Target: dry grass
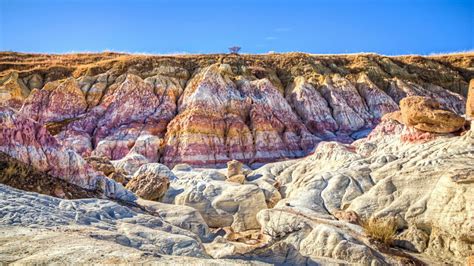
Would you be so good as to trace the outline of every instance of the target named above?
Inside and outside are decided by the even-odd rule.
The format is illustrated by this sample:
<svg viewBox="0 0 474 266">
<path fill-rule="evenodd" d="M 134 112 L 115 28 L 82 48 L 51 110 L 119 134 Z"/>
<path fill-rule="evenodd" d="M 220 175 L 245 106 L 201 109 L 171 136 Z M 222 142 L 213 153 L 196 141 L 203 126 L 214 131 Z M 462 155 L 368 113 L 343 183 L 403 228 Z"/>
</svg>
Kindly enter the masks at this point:
<svg viewBox="0 0 474 266">
<path fill-rule="evenodd" d="M 10 163 L 12 164 L 8 164 L 4 169 L 3 168 L 0 174 L 0 181 L 2 181 L 3 182 L 12 178 L 23 178 L 27 176 L 29 172 L 28 169 L 25 168 L 20 165 L 15 163 Z"/>
<path fill-rule="evenodd" d="M 369 237 L 382 243 L 388 246 L 391 246 L 393 242 L 397 229 L 397 225 L 395 219 L 391 218 L 370 218 L 361 222 L 361 225 L 368 236 Z"/>
</svg>

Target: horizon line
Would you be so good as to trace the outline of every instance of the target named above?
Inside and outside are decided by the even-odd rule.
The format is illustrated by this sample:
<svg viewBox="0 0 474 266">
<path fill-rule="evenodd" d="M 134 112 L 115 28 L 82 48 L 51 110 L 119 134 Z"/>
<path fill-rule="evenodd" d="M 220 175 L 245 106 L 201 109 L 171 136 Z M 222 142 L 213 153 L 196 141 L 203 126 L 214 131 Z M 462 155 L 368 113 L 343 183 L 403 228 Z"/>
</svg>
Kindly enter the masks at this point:
<svg viewBox="0 0 474 266">
<path fill-rule="evenodd" d="M 127 55 L 159 56 L 188 56 L 211 55 L 231 55 L 231 53 L 222 52 L 196 53 L 185 52 L 187 51 L 164 53 L 142 52 L 138 52 L 122 51 L 110 49 L 105 49 L 101 51 L 92 51 L 88 50 L 80 51 L 56 52 L 31 52 L 7 50 L 0 50 L 0 53 L 13 53 L 20 54 L 43 55 L 63 55 L 86 54 L 96 54 L 111 53 Z M 265 53 L 238 53 L 238 55 L 280 55 L 296 53 L 297 54 L 305 54 L 313 56 L 350 55 L 358 55 L 371 54 L 389 57 L 408 56 L 438 56 L 462 54 L 469 54 L 474 53 L 474 48 L 465 50 L 444 52 L 433 52 L 426 54 L 409 53 L 403 54 L 387 54 L 365 51 L 365 52 L 339 53 L 315 53 L 300 51 L 287 51 L 283 52 L 273 51 L 269 51 Z"/>
</svg>

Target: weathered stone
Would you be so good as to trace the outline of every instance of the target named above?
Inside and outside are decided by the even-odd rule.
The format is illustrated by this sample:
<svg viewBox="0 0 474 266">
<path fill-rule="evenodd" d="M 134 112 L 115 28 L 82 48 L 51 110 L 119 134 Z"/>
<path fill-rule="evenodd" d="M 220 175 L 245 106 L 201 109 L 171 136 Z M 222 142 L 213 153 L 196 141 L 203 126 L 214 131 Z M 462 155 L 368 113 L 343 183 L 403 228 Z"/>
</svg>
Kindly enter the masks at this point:
<svg viewBox="0 0 474 266">
<path fill-rule="evenodd" d="M 292 105 L 296 112 L 302 119 L 306 126 L 312 133 L 324 136 L 331 136 L 333 132 L 337 131 L 338 125 L 331 114 L 331 110 L 328 105 L 328 102 L 321 96 L 320 92 L 313 87 L 310 83 L 308 83 L 304 77 L 297 77 L 294 81 L 287 89 L 287 98 Z"/>
<path fill-rule="evenodd" d="M 46 83 L 41 90 L 33 89 L 21 110 L 27 116 L 41 123 L 45 123 L 61 144 L 74 150 L 82 156 L 103 156 L 113 160 L 119 160 L 130 154 L 141 154 L 150 162 L 162 162 L 170 167 L 182 162 L 195 166 L 224 166 L 227 161 L 235 159 L 254 167 L 282 159 L 297 158 L 310 154 L 321 140 L 334 140 L 347 143 L 366 136 L 383 114 L 397 109 L 395 102 L 380 88 L 380 75 L 387 75 L 377 64 L 370 66 L 371 71 L 366 71 L 357 66 L 358 76 L 337 74 L 319 61 L 315 66 L 291 67 L 291 77 L 277 75 L 275 69 L 261 66 L 225 64 L 226 59 L 219 63 L 210 63 L 197 68 L 192 75 L 182 66 L 145 64 L 140 60 L 127 66 L 127 70 L 107 69 L 95 75 L 96 70 L 84 75 L 79 71 L 71 78 L 61 80 L 48 75 L 35 73 L 17 80 L 36 87 L 42 77 Z M 391 77 L 393 90 L 387 90 L 393 96 L 422 95 L 438 99 L 443 107 L 456 112 L 463 111 L 464 101 L 462 97 L 433 84 L 408 82 L 396 77 Z M 406 71 L 386 58 L 383 62 L 407 75 Z M 282 84 L 288 82 L 289 86 L 283 91 Z M 372 67 L 381 71 L 374 74 Z"/>
<path fill-rule="evenodd" d="M 178 178 L 170 181 L 170 187 L 163 200 L 164 202 L 193 207 L 200 212 L 206 222 L 209 226 L 214 228 L 231 226 L 235 232 L 239 232 L 252 229 L 257 229 L 260 227 L 256 220 L 256 216 L 259 211 L 267 208 L 265 200 L 265 195 L 259 187 L 253 184 L 245 184 L 243 185 L 231 182 L 217 181 L 226 179 L 224 174 L 219 178 L 214 175 L 210 175 L 205 171 L 193 171 L 191 172 L 176 172 Z"/>
<path fill-rule="evenodd" d="M 352 211 L 337 211 L 332 215 L 339 220 L 346 221 L 350 223 L 356 224 L 360 224 L 360 220 L 358 215 L 356 212 Z"/>
<path fill-rule="evenodd" d="M 25 191 L 35 192 L 60 198 L 66 198 L 70 199 L 81 198 L 87 198 L 100 197 L 102 196 L 100 191 L 94 191 L 86 189 L 68 182 L 60 178 L 49 175 L 45 172 L 36 169 L 30 165 L 14 158 L 0 151 L 0 183 Z"/>
<path fill-rule="evenodd" d="M 438 133 L 450 133 L 458 130 L 464 126 L 465 120 L 461 117 L 450 111 L 442 110 L 440 108 L 440 104 L 434 100 L 419 96 L 406 97 L 400 101 L 400 105 L 403 122 L 407 125 L 423 131 Z"/>
<path fill-rule="evenodd" d="M 151 162 L 142 155 L 134 153 L 131 153 L 119 160 L 111 161 L 111 162 L 117 170 L 125 174 L 130 176 L 134 174 L 141 166 Z"/>
<path fill-rule="evenodd" d="M 85 157 L 84 159 L 96 170 L 101 172 L 105 175 L 108 176 L 113 173 L 115 172 L 115 168 L 112 164 L 107 158 L 101 157 Z"/>
<path fill-rule="evenodd" d="M 280 239 L 299 239 L 293 245 L 302 255 L 310 254 L 311 243 L 316 242 L 315 238 L 307 238 L 309 229 L 298 224 L 305 219 L 311 219 L 318 223 L 331 224 L 335 222 L 349 226 L 346 221 L 334 221 L 334 217 L 341 218 L 337 211 L 355 212 L 363 219 L 373 216 L 378 217 L 395 216 L 400 227 L 412 230 L 414 225 L 422 228 L 423 232 L 429 232 L 429 243 L 424 243 L 423 237 L 413 233 L 411 240 L 413 250 L 419 250 L 441 261 L 463 263 L 464 258 L 471 252 L 472 246 L 468 239 L 472 238 L 473 225 L 471 218 L 474 210 L 471 203 L 474 194 L 470 174 L 474 169 L 472 164 L 474 137 L 472 129 L 462 136 L 433 134 L 419 131 L 388 119 L 379 124 L 367 138 L 359 140 L 350 145 L 331 142 L 321 142 L 314 154 L 303 159 L 269 164 L 256 170 L 249 174 L 250 179 L 257 178 L 263 182 L 278 181 L 282 198 L 271 211 L 276 211 L 271 215 L 274 222 L 259 219 L 264 230 Z M 332 257 L 342 256 L 343 253 L 327 251 L 323 256 Z M 364 251 L 368 247 L 358 247 L 366 259 L 372 256 Z M 278 213 L 283 209 L 291 209 L 295 218 L 289 219 L 290 215 L 285 211 Z M 343 232 L 357 238 L 352 232 L 359 226 Z M 414 138 L 417 133 L 419 141 L 406 141 L 409 136 Z M 356 258 L 349 254 L 344 260 L 357 260 L 363 257 Z M 300 244 L 301 239 L 307 239 L 304 245 Z M 429 138 L 422 139 L 424 134 L 428 134 Z M 279 240 L 275 243 L 283 243 L 287 240 Z M 257 217 L 263 215 L 263 210 Z"/>
<path fill-rule="evenodd" d="M 348 80 L 338 75 L 330 77 L 326 77 L 326 78 L 321 89 L 323 95 L 332 109 L 333 116 L 339 126 L 338 130 L 343 133 L 349 133 L 360 129 L 364 127 L 372 127 L 372 117 L 368 112 L 367 107 L 357 90 Z"/>
<path fill-rule="evenodd" d="M 144 199 L 149 200 L 158 200 L 165 194 L 169 187 L 169 182 L 177 177 L 165 166 L 161 164 L 157 163 L 150 163 L 141 166 L 134 174 L 131 180 L 127 183 L 126 188 L 133 192 L 138 196 Z"/>
<path fill-rule="evenodd" d="M 23 103 L 24 99 L 29 95 L 30 91 L 25 85 L 22 80 L 18 78 L 18 73 L 12 72 L 9 76 L 5 77 L 2 81 L 0 78 L 0 106 L 9 106 L 16 109 L 19 109 Z"/>
<path fill-rule="evenodd" d="M 458 114 L 462 114 L 464 112 L 465 104 L 465 99 L 460 95 L 444 89 L 441 87 L 431 84 L 417 84 L 399 79 L 400 78 L 396 78 L 391 81 L 388 93 L 396 103 L 400 103 L 403 98 L 413 96 L 421 96 L 437 100 L 441 106 L 445 109 L 449 110 Z"/>
<path fill-rule="evenodd" d="M 472 120 L 474 120 L 474 79 L 471 79 L 469 85 L 468 93 L 467 97 L 466 108 L 466 118 Z"/>
<path fill-rule="evenodd" d="M 3 260 L 5 254 L 9 254 L 18 260 L 22 258 L 28 258 L 25 262 L 32 263 L 45 260 L 51 262 L 56 261 L 76 263 L 88 261 L 91 263 L 100 259 L 101 255 L 115 262 L 122 257 L 125 264 L 130 258 L 136 261 L 137 257 L 153 258 L 168 255 L 202 257 L 207 258 L 199 237 L 206 239 L 209 230 L 198 213 L 184 206 L 170 206 L 160 203 L 141 200 L 134 204 L 142 209 L 132 208 L 114 201 L 94 198 L 74 200 L 65 200 L 39 194 L 22 191 L 0 184 L 0 225 L 2 242 L 8 239 L 7 232 L 16 238 L 16 243 L 12 243 L 6 248 L 0 245 L 0 252 Z M 21 246 L 19 242 L 25 242 L 29 245 L 35 242 L 35 248 L 25 254 L 15 254 L 10 248 Z M 113 255 L 118 250 L 129 251 L 137 255 L 129 257 L 119 254 Z M 201 223 L 201 230 L 190 229 L 191 224 Z M 46 255 L 38 250 L 47 250 Z M 93 253 L 100 252 L 98 256 Z"/>
<path fill-rule="evenodd" d="M 243 164 L 237 160 L 227 161 L 227 178 L 230 178 L 235 175 L 241 175 L 243 174 L 242 170 Z"/>
<path fill-rule="evenodd" d="M 399 235 L 398 235 L 394 241 L 394 245 L 398 246 L 411 251 L 421 253 L 427 248 L 429 239 L 429 235 L 421 230 L 414 227 L 415 226 L 411 226 L 405 230 Z"/>
<path fill-rule="evenodd" d="M 182 163 L 183 164 L 178 164 L 174 166 L 172 170 L 175 171 L 190 171 L 194 169 L 188 164 Z"/>
<path fill-rule="evenodd" d="M 172 166 L 177 163 L 183 162 L 195 165 L 211 165 L 224 166 L 227 161 L 234 159 L 244 162 L 266 162 L 274 158 L 285 157 L 291 158 L 303 155 L 313 148 L 318 139 L 311 135 L 296 116 L 279 91 L 270 81 L 265 79 L 252 81 L 241 79 L 234 83 L 230 78 L 230 72 L 220 68 L 219 63 L 200 70 L 189 82 L 180 100 L 178 109 L 179 113 L 168 126 L 163 157 L 164 163 Z"/>
<path fill-rule="evenodd" d="M 237 174 L 235 175 L 234 175 L 226 179 L 226 181 L 231 182 L 242 184 L 243 184 L 245 180 L 246 180 L 245 175 L 241 174 Z"/>
<path fill-rule="evenodd" d="M 347 231 L 340 228 L 336 224 L 329 221 L 321 222 L 296 211 L 286 208 L 273 209 L 261 211 L 258 215 L 258 219 L 262 227 L 263 234 L 270 236 L 273 241 L 279 243 L 286 242 L 295 248 L 297 253 L 310 257 L 324 257 L 342 260 L 352 263 L 372 264 L 381 263 L 382 256 L 375 250 L 367 246 L 360 240 L 360 236 L 351 231 Z M 277 255 L 279 250 L 273 250 Z M 286 248 L 287 252 L 290 249 Z M 288 239 L 285 241 L 281 240 Z"/>
<path fill-rule="evenodd" d="M 77 240 L 79 251 L 68 252 L 92 259 L 75 263 L 111 263 L 97 257 L 117 258 L 103 252 L 117 249 L 116 242 L 133 255 L 149 257 L 135 250 L 148 251 L 153 255 L 164 254 L 204 256 L 202 240 L 209 254 L 216 257 L 237 257 L 279 264 L 417 264 L 417 260 L 400 250 L 377 246 L 366 238 L 357 222 L 358 218 L 394 216 L 402 232 L 397 232 L 395 243 L 405 249 L 423 252 L 421 259 L 430 258 L 429 263 L 461 264 L 472 253 L 473 225 L 473 131 L 466 126 L 454 134 L 432 133 L 452 128 L 452 114 L 464 114 L 464 98 L 452 91 L 465 93 L 468 87 L 463 74 L 471 59 L 464 55 L 462 60 L 447 60 L 443 57 L 429 58 L 413 56 L 393 58 L 373 55 L 329 56 L 286 54 L 266 56 L 205 56 L 180 58 L 142 57 L 102 61 L 95 67 L 76 67 L 71 77 L 70 69 L 27 70 L 29 64 L 13 64 L 12 68 L 24 68 L 13 89 L 40 87 L 39 83 L 47 82 L 41 90 L 33 89 L 20 112 L 39 123 L 23 118 L 13 123 L 1 122 L 0 149 L 44 175 L 19 175 L 4 182 L 21 188 L 67 198 L 70 186 L 99 195 L 130 201 L 134 196 L 125 190 L 123 198 L 112 194 L 124 189 L 110 179 L 125 183 L 150 163 L 162 162 L 173 168 L 174 177 L 168 189 L 148 171 L 135 184 L 148 197 L 176 204 L 170 205 L 138 199 L 118 207 L 108 201 L 59 201 L 25 192 L 16 193 L 0 188 L 0 199 L 9 204 L 0 204 L 0 226 L 8 225 L 0 232 L 0 254 L 7 254 L 8 262 L 27 263 L 72 263 L 58 257 L 58 242 L 64 234 Z M 46 236 L 43 231 L 11 233 L 26 226 L 37 227 L 43 223 L 56 230 L 44 243 L 53 244 L 57 251 L 45 250 L 54 259 L 35 261 L 47 255 L 31 255 L 31 260 L 20 259 L 38 247 L 11 251 L 12 238 L 26 239 L 34 243 Z M 439 105 L 423 103 L 422 112 L 412 112 L 410 123 L 406 123 L 403 110 L 396 112 L 398 101 L 418 95 L 437 100 Z M 93 155 L 111 159 L 115 169 L 107 178 L 80 157 Z M 234 159 L 249 164 L 256 170 L 225 171 L 224 164 Z M 226 235 L 214 239 L 207 225 L 226 227 Z M 99 246 L 95 261 L 85 253 L 92 247 Z M 431 132 L 420 130 L 428 119 Z M 54 137 L 43 129 L 40 124 L 45 124 Z M 98 166 L 108 173 L 110 165 Z M 124 263 L 138 262 L 129 256 Z M 39 234 L 34 238 L 27 238 L 30 233 Z M 204 165 L 220 169 L 202 169 Z M 75 59 L 79 62 L 86 56 L 82 55 Z M 93 236 L 84 241 L 83 234 Z M 11 77 L 7 74 L 0 83 Z"/>
<path fill-rule="evenodd" d="M 393 112 L 399 109 L 397 104 L 385 92 L 380 89 L 370 80 L 366 74 L 361 74 L 358 79 L 356 85 L 360 95 L 362 96 L 366 103 L 371 113 L 375 119 L 381 119 L 385 114 Z"/>
<path fill-rule="evenodd" d="M 31 94 L 29 95 L 21 109 L 20 112 L 24 115 L 41 123 L 52 122 L 59 122 L 76 117 L 86 112 L 87 104 L 84 93 L 81 90 L 78 83 L 74 78 L 69 78 L 61 82 L 53 82 L 46 84 L 42 90 L 33 90 Z"/>
</svg>

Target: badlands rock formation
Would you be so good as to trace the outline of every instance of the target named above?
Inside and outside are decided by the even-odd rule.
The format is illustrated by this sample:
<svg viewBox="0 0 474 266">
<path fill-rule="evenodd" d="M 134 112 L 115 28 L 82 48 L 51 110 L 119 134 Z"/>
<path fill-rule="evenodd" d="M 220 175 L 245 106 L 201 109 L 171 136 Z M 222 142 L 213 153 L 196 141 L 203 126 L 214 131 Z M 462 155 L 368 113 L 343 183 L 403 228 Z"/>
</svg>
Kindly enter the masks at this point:
<svg viewBox="0 0 474 266">
<path fill-rule="evenodd" d="M 414 141 L 406 135 L 426 134 L 393 121 L 384 121 L 366 138 L 349 145 L 332 142 L 321 143 L 314 154 L 303 159 L 269 164 L 253 172 L 254 177 L 278 181 L 281 185 L 282 200 L 273 208 L 260 211 L 256 217 L 263 230 L 271 239 L 265 247 L 243 256 L 249 258 L 279 254 L 281 249 L 291 252 L 283 257 L 276 256 L 276 262 L 281 263 L 287 262 L 298 255 L 303 262 L 307 262 L 308 258 L 328 257 L 354 263 L 392 263 L 389 257 L 364 237 L 364 233 L 359 226 L 336 219 L 341 211 L 355 212 L 363 219 L 370 217 L 394 217 L 397 221 L 399 238 L 398 245 L 426 254 L 441 261 L 461 263 L 474 252 L 474 208 L 473 204 L 474 186 L 474 138 L 472 129 L 463 136 L 435 135 L 428 140 Z M 238 244 L 227 243 L 223 244 L 217 241 L 211 244 L 227 249 L 227 253 L 222 250 L 214 255 L 224 257 L 238 250 Z"/>
<path fill-rule="evenodd" d="M 11 58 L 21 61 L 24 55 L 0 53 L 0 152 L 0 242 L 0 263 L 168 263 L 172 261 L 187 263 L 221 263 L 324 264 L 351 263 L 371 265 L 429 263 L 463 264 L 474 251 L 474 135 L 469 108 L 464 103 L 472 103 L 473 94 L 468 92 L 468 82 L 474 75 L 472 68 L 474 58 L 471 54 L 433 57 L 387 57 L 372 55 L 324 56 L 297 54 L 274 55 L 135 56 L 117 54 L 61 56 L 65 66 L 50 67 L 48 55 L 27 55 L 41 67 L 10 63 Z M 381 244 L 360 225 L 372 218 L 394 220 L 396 229 L 391 246 Z"/>
<path fill-rule="evenodd" d="M 29 165 L 35 169 L 57 178 L 63 179 L 67 182 L 80 187 L 87 191 L 94 191 L 106 197 L 120 199 L 128 201 L 132 200 L 136 197 L 126 190 L 120 185 L 104 176 L 103 174 L 94 170 L 82 157 L 72 150 L 64 147 L 58 143 L 56 139 L 49 134 L 45 127 L 21 114 L 16 113 L 13 109 L 5 108 L 0 108 L 0 151 L 20 161 Z"/>
<path fill-rule="evenodd" d="M 235 159 L 254 167 L 278 160 L 301 157 L 312 153 L 321 140 L 333 140 L 348 143 L 365 136 L 380 120 L 384 114 L 398 110 L 398 103 L 403 97 L 417 95 L 436 98 L 444 109 L 463 115 L 469 80 L 473 75 L 472 68 L 473 55 L 467 54 L 439 57 L 384 57 L 372 54 L 344 56 L 317 56 L 301 54 L 290 54 L 259 56 L 220 55 L 163 57 L 133 56 L 118 54 L 63 56 L 61 60 L 69 64 L 62 69 L 48 67 L 48 55 L 29 56 L 46 66 L 40 69 L 29 68 L 28 62 L 20 66 L 8 61 L 15 57 L 20 63 L 24 56 L 5 53 L 0 58 L 0 64 L 8 65 L 1 74 L 0 87 L 2 94 L 2 104 L 19 109 L 20 113 L 46 126 L 59 142 L 83 156 L 99 156 L 125 163 L 130 161 L 159 162 L 171 168 L 176 164 L 185 163 L 196 166 L 224 167 L 229 160 Z"/>
</svg>

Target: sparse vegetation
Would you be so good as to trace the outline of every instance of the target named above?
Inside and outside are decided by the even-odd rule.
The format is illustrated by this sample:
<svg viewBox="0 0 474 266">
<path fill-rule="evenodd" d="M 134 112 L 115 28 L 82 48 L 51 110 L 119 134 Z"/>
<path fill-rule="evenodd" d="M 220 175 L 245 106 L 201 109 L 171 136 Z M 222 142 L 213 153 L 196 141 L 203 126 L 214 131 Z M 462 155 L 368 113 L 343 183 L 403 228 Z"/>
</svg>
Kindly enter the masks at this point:
<svg viewBox="0 0 474 266">
<path fill-rule="evenodd" d="M 97 191 L 91 191 L 81 188 L 76 185 L 67 183 L 67 182 L 59 178 L 51 176 L 44 172 L 38 170 L 29 165 L 22 162 L 0 151 L 0 183 L 22 190 L 36 192 L 43 194 L 59 197 L 68 198 L 80 198 L 97 197 Z"/>
<path fill-rule="evenodd" d="M 4 183 L 12 178 L 24 178 L 29 174 L 29 170 L 19 164 L 14 162 L 10 163 L 2 163 L 4 162 L 0 163 L 0 169 L 2 169 L 0 172 L 0 183 Z"/>
<path fill-rule="evenodd" d="M 396 219 L 391 218 L 369 218 L 361 222 L 361 225 L 368 236 L 369 237 L 386 245 L 391 246 L 393 242 L 397 229 Z"/>
</svg>

